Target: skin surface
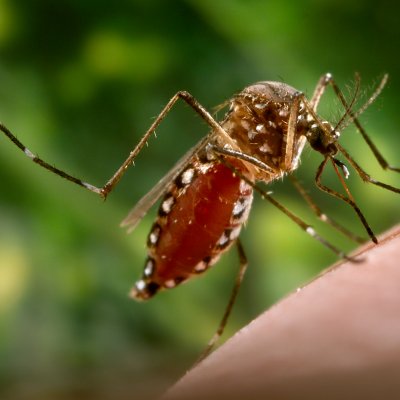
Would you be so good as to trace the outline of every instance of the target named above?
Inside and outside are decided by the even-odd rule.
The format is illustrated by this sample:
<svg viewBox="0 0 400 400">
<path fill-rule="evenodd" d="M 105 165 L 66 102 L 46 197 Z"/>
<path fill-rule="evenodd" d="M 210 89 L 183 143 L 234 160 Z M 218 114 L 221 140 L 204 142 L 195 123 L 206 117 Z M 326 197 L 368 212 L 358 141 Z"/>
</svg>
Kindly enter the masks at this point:
<svg viewBox="0 0 400 400">
<path fill-rule="evenodd" d="M 272 307 L 240 331 L 236 335 L 190 371 L 164 395 L 163 400 L 182 399 L 313 399 L 399 399 L 400 391 L 400 226 L 381 237 L 378 245 L 367 244 L 356 252 L 364 261 L 360 263 L 341 262 L 333 266 L 307 285 Z"/>
</svg>

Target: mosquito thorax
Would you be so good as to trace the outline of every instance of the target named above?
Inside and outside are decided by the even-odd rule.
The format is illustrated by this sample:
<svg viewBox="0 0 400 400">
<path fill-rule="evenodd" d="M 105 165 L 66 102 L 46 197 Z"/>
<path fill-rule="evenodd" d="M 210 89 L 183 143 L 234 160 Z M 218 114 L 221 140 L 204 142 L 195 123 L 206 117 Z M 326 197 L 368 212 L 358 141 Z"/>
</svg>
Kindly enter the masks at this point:
<svg viewBox="0 0 400 400">
<path fill-rule="evenodd" d="M 265 81 L 257 83 L 246 88 L 231 100 L 229 109 L 221 125 L 236 142 L 243 153 L 251 155 L 260 160 L 277 172 L 274 176 L 260 172 L 255 178 L 259 180 L 269 181 L 289 171 L 281 169 L 285 155 L 285 151 L 288 123 L 290 112 L 295 96 L 298 92 L 290 86 L 282 83 Z M 303 147 L 303 140 L 307 127 L 303 124 L 297 124 L 294 143 L 293 162 L 291 170 L 296 168 L 299 157 Z M 306 111 L 302 103 L 298 112 L 298 121 L 306 121 Z"/>
</svg>

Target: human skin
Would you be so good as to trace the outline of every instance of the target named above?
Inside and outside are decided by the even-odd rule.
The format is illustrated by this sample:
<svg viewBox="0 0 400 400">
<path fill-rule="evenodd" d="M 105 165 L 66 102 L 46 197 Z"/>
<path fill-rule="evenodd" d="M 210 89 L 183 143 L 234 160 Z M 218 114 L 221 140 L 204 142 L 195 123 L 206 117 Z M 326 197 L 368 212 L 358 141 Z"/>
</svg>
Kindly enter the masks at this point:
<svg viewBox="0 0 400 400">
<path fill-rule="evenodd" d="M 182 399 L 383 399 L 400 399 L 400 226 L 381 237 L 378 245 L 368 244 L 356 252 L 362 263 L 341 262 L 327 270 L 300 290 L 290 295 L 262 314 L 189 372 L 164 395 L 163 400 Z"/>
</svg>

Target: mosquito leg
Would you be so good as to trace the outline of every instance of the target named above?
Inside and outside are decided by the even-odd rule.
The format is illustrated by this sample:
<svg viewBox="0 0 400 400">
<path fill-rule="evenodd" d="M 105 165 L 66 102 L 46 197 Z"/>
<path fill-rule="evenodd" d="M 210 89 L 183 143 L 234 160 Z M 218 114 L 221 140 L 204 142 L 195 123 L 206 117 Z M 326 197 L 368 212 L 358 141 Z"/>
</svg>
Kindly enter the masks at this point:
<svg viewBox="0 0 400 400">
<path fill-rule="evenodd" d="M 366 240 L 353 233 L 343 226 L 331 218 L 322 211 L 312 198 L 307 192 L 303 186 L 299 181 L 294 175 L 288 175 L 289 179 L 293 184 L 295 188 L 307 203 L 311 209 L 321 221 L 326 223 L 333 227 L 333 228 L 337 230 L 350 239 L 358 243 L 364 243 Z"/>
<path fill-rule="evenodd" d="M 386 160 L 368 135 L 365 130 L 360 123 L 353 111 L 349 108 L 346 100 L 344 97 L 343 93 L 331 75 L 326 77 L 328 82 L 326 83 L 331 85 L 336 95 L 339 99 L 347 111 L 348 114 L 351 118 L 360 133 L 367 144 L 370 148 L 375 157 L 383 169 L 391 170 L 396 172 L 400 172 L 400 168 L 391 166 Z M 385 75 L 377 88 L 369 100 L 362 109 L 358 113 L 362 112 L 368 105 L 372 103 L 381 92 L 387 81 L 389 75 Z"/>
<path fill-rule="evenodd" d="M 324 246 L 330 250 L 334 253 L 339 257 L 353 262 L 357 262 L 358 260 L 348 256 L 343 252 L 326 240 L 315 231 L 313 227 L 294 214 L 290 211 L 284 206 L 272 197 L 269 193 L 262 189 L 257 185 L 245 176 L 220 155 L 218 154 L 225 154 L 225 149 L 220 149 L 214 145 L 212 150 L 214 150 L 219 160 L 225 165 L 229 168 L 238 176 L 248 184 L 256 191 L 261 195 L 261 197 L 269 202 L 285 214 L 304 231 L 318 241 Z"/>
<path fill-rule="evenodd" d="M 326 186 L 321 183 L 321 177 L 327 163 L 330 159 L 333 163 L 333 158 L 327 156 L 322 163 L 318 167 L 315 179 L 316 184 L 319 189 L 343 201 L 344 201 L 352 207 L 358 216 L 369 236 L 374 243 L 378 243 L 377 239 L 369 225 L 365 217 L 357 205 L 354 200 Z M 344 188 L 348 191 L 347 187 Z"/>
<path fill-rule="evenodd" d="M 269 194 L 257 186 L 254 186 L 254 188 L 264 199 L 268 201 L 285 214 L 303 230 L 312 237 L 334 253 L 339 257 L 351 261 L 358 261 L 348 256 L 343 252 L 322 237 L 316 232 L 312 226 L 308 224 L 291 212 L 285 207 L 277 201 Z"/>
<path fill-rule="evenodd" d="M 225 141 L 234 145 L 235 147 L 235 143 L 220 125 L 202 105 L 189 93 L 185 91 L 179 91 L 172 97 L 136 146 L 130 153 L 127 159 L 109 180 L 102 189 L 102 196 L 105 198 L 110 193 L 121 178 L 129 166 L 133 164 L 134 160 L 150 137 L 178 100 L 181 99 L 187 103 L 212 129 L 216 133 L 223 137 Z"/>
<path fill-rule="evenodd" d="M 197 362 L 199 362 L 208 356 L 222 335 L 236 299 L 241 285 L 248 266 L 247 258 L 245 254 L 244 249 L 239 239 L 236 242 L 240 265 L 238 273 L 237 273 L 234 285 L 232 289 L 230 297 L 223 316 L 215 333 L 207 345 L 207 346 L 199 358 Z"/>
<path fill-rule="evenodd" d="M 317 84 L 312 97 L 310 101 L 310 104 L 314 112 L 315 110 L 316 112 L 319 103 L 329 83 L 333 76 L 329 73 L 324 74 L 326 75 L 321 76 Z"/>
<path fill-rule="evenodd" d="M 343 155 L 349 162 L 356 171 L 359 176 L 363 179 L 363 181 L 370 183 L 388 190 L 396 193 L 400 193 L 400 189 L 384 183 L 376 180 L 370 177 L 356 162 L 350 155 L 339 143 L 335 143 L 335 144 L 339 150 Z"/>
<path fill-rule="evenodd" d="M 296 130 L 297 120 L 301 102 L 308 104 L 308 106 L 313 112 L 315 114 L 317 107 L 330 79 L 330 74 L 326 74 L 321 77 L 315 89 L 312 97 L 309 102 L 302 92 L 297 92 L 294 97 L 290 110 L 290 116 L 289 114 L 285 151 L 285 158 L 283 164 L 283 168 L 287 171 L 295 168 L 298 162 L 298 159 L 306 142 L 306 138 L 305 137 L 298 139 L 296 155 L 294 152 L 294 143 Z"/>
<path fill-rule="evenodd" d="M 291 169 L 293 163 L 294 145 L 295 136 L 297 123 L 298 112 L 301 98 L 303 97 L 303 93 L 296 93 L 295 98 L 294 96 L 293 102 L 290 109 L 290 113 L 288 121 L 287 133 L 286 138 L 285 155 L 283 169 L 287 171 Z M 296 159 L 294 163 L 297 163 Z"/>
<path fill-rule="evenodd" d="M 44 168 L 64 178 L 97 194 L 101 195 L 101 191 L 102 189 L 92 185 L 68 174 L 61 170 L 51 165 L 40 158 L 33 153 L 16 138 L 7 127 L 0 123 L 0 131 L 4 133 L 18 148 L 24 152 L 24 154 L 34 162 Z"/>
<path fill-rule="evenodd" d="M 254 189 L 259 192 L 263 199 L 268 201 L 285 214 L 303 230 L 312 237 L 334 253 L 339 257 L 346 259 L 353 262 L 358 260 L 353 259 L 337 248 L 318 234 L 311 225 L 308 224 L 291 212 L 285 207 L 277 201 L 269 194 L 257 186 L 253 185 Z M 251 182 L 248 179 L 247 183 Z"/>
<path fill-rule="evenodd" d="M 247 162 L 268 173 L 272 174 L 276 174 L 276 170 L 272 168 L 257 158 L 247 154 L 240 151 L 219 147 L 216 145 L 208 142 L 207 146 L 207 150 L 211 150 L 215 152 L 220 155 L 228 156 L 242 160 Z"/>
<path fill-rule="evenodd" d="M 130 165 L 134 164 L 134 160 L 147 142 L 149 138 L 155 131 L 165 117 L 179 99 L 182 99 L 211 127 L 214 132 L 223 137 L 223 139 L 234 146 L 234 143 L 230 137 L 211 115 L 192 95 L 185 91 L 180 91 L 173 96 L 135 147 L 124 162 L 107 182 L 103 187 L 97 187 L 73 176 L 51 165 L 33 153 L 15 137 L 7 127 L 0 123 L 0 131 L 4 133 L 22 152 L 34 162 L 53 173 L 62 177 L 99 195 L 105 199 L 122 177 Z"/>
</svg>

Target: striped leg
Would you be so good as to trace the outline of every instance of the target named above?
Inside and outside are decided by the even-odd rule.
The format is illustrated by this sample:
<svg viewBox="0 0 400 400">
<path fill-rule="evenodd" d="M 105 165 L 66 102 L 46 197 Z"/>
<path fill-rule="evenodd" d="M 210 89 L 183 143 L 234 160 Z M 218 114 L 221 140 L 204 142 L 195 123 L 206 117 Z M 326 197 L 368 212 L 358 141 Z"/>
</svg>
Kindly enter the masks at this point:
<svg viewBox="0 0 400 400">
<path fill-rule="evenodd" d="M 34 162 L 44 168 L 55 174 L 99 195 L 105 199 L 114 188 L 129 167 L 133 164 L 135 159 L 156 129 L 178 100 L 181 99 L 187 103 L 212 129 L 216 133 L 224 137 L 227 142 L 231 143 L 231 139 L 218 123 L 211 115 L 192 95 L 185 91 L 180 91 L 173 96 L 166 105 L 136 146 L 130 153 L 128 157 L 103 187 L 97 187 L 71 175 L 53 166 L 42 159 L 29 150 L 23 143 L 19 141 L 13 133 L 4 125 L 0 122 L 0 131 L 4 133 L 22 152 Z"/>
</svg>

